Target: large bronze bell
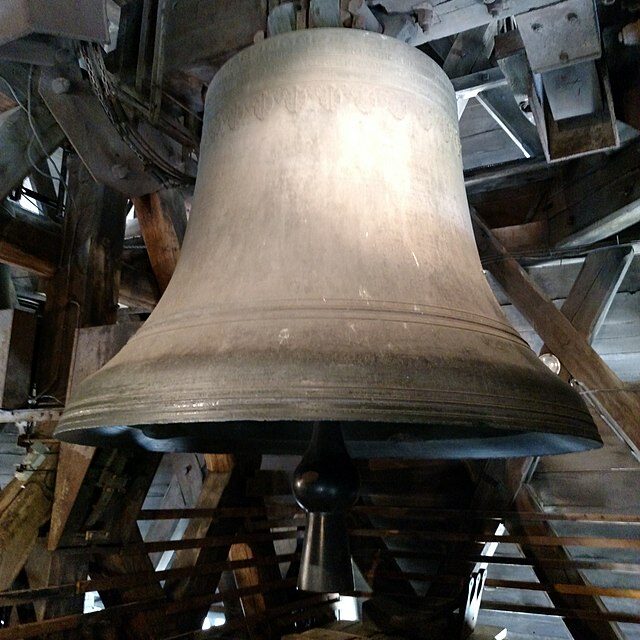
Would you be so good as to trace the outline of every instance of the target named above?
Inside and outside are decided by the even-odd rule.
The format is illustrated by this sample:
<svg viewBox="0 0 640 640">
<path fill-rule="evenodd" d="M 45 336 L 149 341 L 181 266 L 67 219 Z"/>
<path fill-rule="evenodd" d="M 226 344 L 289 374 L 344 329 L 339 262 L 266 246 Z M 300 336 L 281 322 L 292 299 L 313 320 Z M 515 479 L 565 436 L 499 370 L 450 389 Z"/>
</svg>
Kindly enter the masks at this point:
<svg viewBox="0 0 640 640">
<path fill-rule="evenodd" d="M 455 97 L 446 75 L 427 56 L 403 43 L 377 34 L 347 29 L 324 29 L 297 32 L 269 39 L 240 53 L 220 70 L 209 89 L 194 205 L 179 264 L 165 295 L 141 330 L 108 365 L 79 385 L 55 433 L 62 440 L 92 445 L 136 443 L 157 451 L 302 453 L 314 432 L 310 446 L 294 476 L 294 493 L 310 512 L 298 586 L 309 591 L 345 591 L 353 586 L 344 513 L 357 497 L 357 474 L 348 456 L 428 458 L 488 457 L 559 453 L 597 446 L 598 434 L 584 405 L 571 388 L 547 370 L 505 320 L 483 274 L 472 232 L 463 181 Z"/>
<path fill-rule="evenodd" d="M 140 331 L 113 360 L 78 386 L 55 433 L 62 440 L 92 445 L 137 443 L 152 450 L 303 452 L 315 421 L 340 422 L 350 455 L 374 457 L 485 457 L 559 453 L 597 446 L 598 434 L 582 401 L 568 386 L 548 371 L 505 320 L 483 274 L 472 232 L 463 181 L 455 97 L 446 75 L 426 55 L 392 38 L 351 29 L 316 29 L 271 38 L 237 54 L 217 73 L 207 95 L 204 136 L 193 209 L 179 264 L 165 295 Z"/>
</svg>

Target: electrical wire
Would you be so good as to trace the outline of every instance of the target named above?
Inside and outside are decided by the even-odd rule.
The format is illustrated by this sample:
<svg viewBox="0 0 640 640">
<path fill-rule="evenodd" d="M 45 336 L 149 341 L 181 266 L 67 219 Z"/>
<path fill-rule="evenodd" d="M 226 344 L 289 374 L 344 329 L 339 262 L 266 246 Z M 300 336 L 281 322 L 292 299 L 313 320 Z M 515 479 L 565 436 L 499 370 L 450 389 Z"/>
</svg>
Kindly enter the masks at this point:
<svg viewBox="0 0 640 640">
<path fill-rule="evenodd" d="M 35 139 L 38 143 L 45 158 L 49 159 L 51 155 L 47 151 L 39 134 L 35 125 L 32 113 L 31 104 L 33 65 L 30 66 L 27 87 L 26 104 L 18 97 L 17 93 L 12 85 L 4 76 L 0 75 L 0 79 L 6 84 L 14 100 L 27 116 L 27 121 Z M 73 199 L 68 189 L 65 181 L 54 161 L 51 164 L 58 176 L 47 174 L 38 168 L 35 163 L 31 154 L 31 147 L 34 139 L 28 141 L 26 150 L 27 158 L 31 167 L 38 173 L 50 179 L 65 185 L 65 190 L 73 204 Z"/>
<path fill-rule="evenodd" d="M 103 109 L 123 140 L 156 178 L 167 187 L 194 183 L 194 177 L 185 173 L 172 165 L 169 161 L 158 153 L 138 132 L 132 125 L 128 115 L 119 96 L 119 90 L 112 81 L 110 75 L 105 66 L 101 48 L 97 45 L 89 43 L 80 43 L 80 53 L 89 77 L 90 82 L 94 92 L 98 98 Z"/>
</svg>

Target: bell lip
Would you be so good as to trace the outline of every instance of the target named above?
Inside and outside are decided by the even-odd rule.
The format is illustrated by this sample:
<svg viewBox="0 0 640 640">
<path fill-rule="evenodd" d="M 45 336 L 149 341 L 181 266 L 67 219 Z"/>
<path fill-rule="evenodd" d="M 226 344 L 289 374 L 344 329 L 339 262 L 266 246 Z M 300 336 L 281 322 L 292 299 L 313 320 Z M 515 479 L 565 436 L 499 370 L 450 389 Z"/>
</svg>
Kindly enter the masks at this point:
<svg viewBox="0 0 640 640">
<path fill-rule="evenodd" d="M 600 448 L 602 443 L 595 427 L 579 435 L 492 427 L 480 425 L 467 427 L 413 423 L 405 423 L 340 421 L 349 455 L 354 458 L 455 459 L 481 459 L 553 455 L 584 451 Z M 53 435 L 61 441 L 80 445 L 134 448 L 157 452 L 247 453 L 302 455 L 307 449 L 314 421 L 246 421 L 242 422 L 189 422 L 148 425 L 59 427 Z M 444 436 L 457 431 L 457 437 Z M 366 438 L 367 432 L 372 432 L 373 437 Z"/>
</svg>

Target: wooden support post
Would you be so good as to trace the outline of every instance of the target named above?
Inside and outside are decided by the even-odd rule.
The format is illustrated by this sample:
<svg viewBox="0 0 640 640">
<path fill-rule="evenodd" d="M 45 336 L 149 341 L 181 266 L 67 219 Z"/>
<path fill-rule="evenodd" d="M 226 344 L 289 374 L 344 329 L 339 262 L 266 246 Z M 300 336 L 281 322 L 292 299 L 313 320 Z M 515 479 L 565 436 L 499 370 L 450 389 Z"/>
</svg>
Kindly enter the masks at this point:
<svg viewBox="0 0 640 640">
<path fill-rule="evenodd" d="M 526 272 L 508 252 L 482 220 L 472 211 L 478 246 L 484 255 L 492 255 L 493 259 L 487 262 L 487 267 L 505 291 L 513 303 L 531 324 L 549 348 L 573 376 L 595 395 L 610 417 L 635 447 L 640 448 L 640 394 L 627 390 L 622 382 L 604 362 L 567 318 L 532 280 Z"/>
<path fill-rule="evenodd" d="M 184 200 L 179 192 L 172 190 L 153 193 L 133 199 L 135 210 L 151 263 L 161 294 L 165 290 L 170 280 L 178 260 L 180 249 L 186 226 L 186 217 Z"/>
<path fill-rule="evenodd" d="M 250 594 L 240 598 L 243 612 L 245 617 L 256 616 L 263 614 L 266 610 L 265 596 L 262 593 Z M 237 588 L 241 589 L 247 587 L 258 586 L 261 582 L 257 566 L 235 569 L 233 572 Z M 254 554 L 248 544 L 242 543 L 231 545 L 229 552 L 229 560 L 233 561 L 250 560 L 254 558 Z"/>
<path fill-rule="evenodd" d="M 199 459 L 195 454 L 185 453 L 178 453 L 165 456 L 165 462 L 169 460 L 173 473 L 168 487 L 159 509 L 185 508 L 194 507 L 202 490 L 203 478 Z M 145 537 L 146 540 L 167 540 L 171 539 L 179 523 L 179 519 L 171 520 L 154 520 Z M 156 568 L 164 569 L 165 565 L 158 567 L 164 553 L 151 554 L 151 560 Z"/>
<path fill-rule="evenodd" d="M 72 546 L 85 544 L 89 540 L 95 543 L 105 542 L 115 544 L 125 542 L 133 544 L 142 542 L 137 526 L 136 519 L 161 459 L 161 455 L 138 452 L 134 455 L 116 451 L 106 451 L 85 446 L 62 444 L 48 544 L 52 551 L 62 544 Z M 109 326 L 86 328 L 77 333 L 69 389 L 102 366 L 123 346 L 139 327 L 141 323 L 126 323 Z M 153 570 L 148 554 L 141 552 L 133 555 L 101 557 L 89 567 L 84 566 L 84 578 L 89 571 L 94 576 L 114 576 Z M 118 636 L 134 640 L 157 638 L 167 627 L 159 621 L 157 614 L 136 613 L 124 628 L 118 630 Z M 158 582 L 150 581 L 143 586 L 114 593 L 108 592 L 101 593 L 105 606 L 111 606 L 164 597 L 163 590 Z"/>
<path fill-rule="evenodd" d="M 207 454 L 205 458 L 208 470 L 198 502 L 197 507 L 213 508 L 225 506 L 241 506 L 246 500 L 246 478 L 259 467 L 259 459 L 247 458 L 238 458 L 228 455 L 217 455 Z M 170 599 L 178 601 L 210 593 L 212 600 L 222 572 L 198 575 L 198 566 L 223 561 L 228 557 L 230 546 L 225 546 L 183 550 L 177 552 L 171 568 L 194 567 L 193 575 L 187 579 L 167 581 L 165 591 Z M 240 529 L 241 519 L 229 518 L 223 519 L 199 518 L 191 521 L 184 534 L 185 538 L 224 536 L 234 535 Z M 205 606 L 182 614 L 176 622 L 179 631 L 185 632 L 197 629 L 206 615 L 209 607 Z"/>
<path fill-rule="evenodd" d="M 68 378 L 77 328 L 115 322 L 117 311 L 119 276 L 124 235 L 126 199 L 121 195 L 95 183 L 78 157 L 70 157 L 69 162 L 69 201 L 65 218 L 62 256 L 59 267 L 49 283 L 38 363 L 37 392 L 40 397 L 54 398 L 63 403 L 66 396 Z"/>
<path fill-rule="evenodd" d="M 80 498 L 80 493 L 85 483 L 88 472 L 97 450 L 92 447 L 62 443 L 56 481 L 55 496 L 48 539 L 48 549 L 54 550 L 63 543 L 69 544 L 73 542 L 73 537 L 86 518 L 86 512 L 89 495 Z M 77 332 L 69 380 L 69 394 L 75 386 L 86 377 L 99 369 L 121 349 L 142 324 L 140 323 L 124 323 L 116 325 L 86 328 Z M 94 487 L 84 486 L 85 494 L 92 494 Z"/>
</svg>

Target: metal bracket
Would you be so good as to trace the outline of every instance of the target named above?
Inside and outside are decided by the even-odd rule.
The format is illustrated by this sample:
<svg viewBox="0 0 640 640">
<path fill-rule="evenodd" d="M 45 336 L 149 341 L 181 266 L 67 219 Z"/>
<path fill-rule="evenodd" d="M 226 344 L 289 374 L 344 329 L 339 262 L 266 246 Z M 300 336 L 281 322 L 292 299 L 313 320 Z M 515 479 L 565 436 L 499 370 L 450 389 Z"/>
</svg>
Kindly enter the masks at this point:
<svg viewBox="0 0 640 640">
<path fill-rule="evenodd" d="M 471 574 L 467 587 L 467 593 L 466 602 L 463 609 L 461 608 L 461 628 L 460 639 L 464 640 L 470 636 L 475 629 L 480 608 L 481 600 L 487 575 L 486 568 L 481 568 Z"/>
<path fill-rule="evenodd" d="M 599 58 L 601 54 L 600 32 L 593 0 L 565 0 L 565 1 L 522 14 L 517 16 L 518 27 L 525 47 L 531 68 L 534 72 L 538 73 L 571 65 L 576 63 Z"/>
</svg>

